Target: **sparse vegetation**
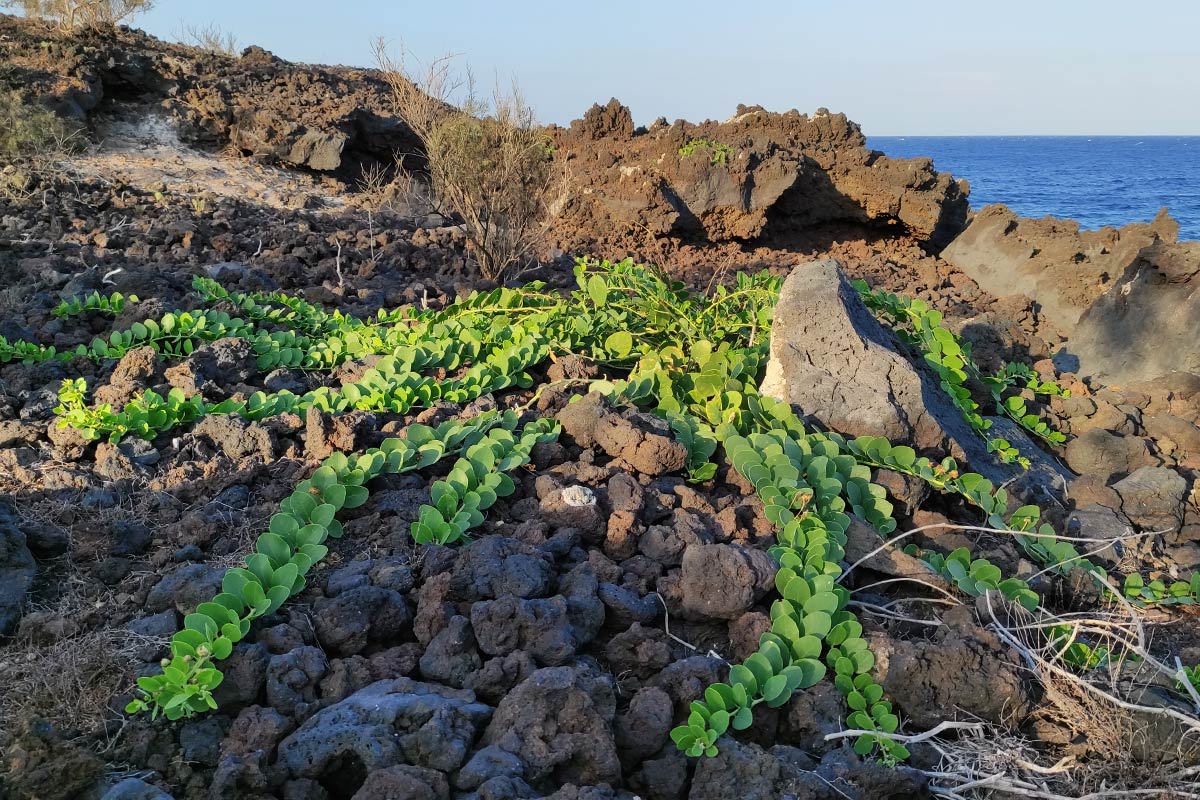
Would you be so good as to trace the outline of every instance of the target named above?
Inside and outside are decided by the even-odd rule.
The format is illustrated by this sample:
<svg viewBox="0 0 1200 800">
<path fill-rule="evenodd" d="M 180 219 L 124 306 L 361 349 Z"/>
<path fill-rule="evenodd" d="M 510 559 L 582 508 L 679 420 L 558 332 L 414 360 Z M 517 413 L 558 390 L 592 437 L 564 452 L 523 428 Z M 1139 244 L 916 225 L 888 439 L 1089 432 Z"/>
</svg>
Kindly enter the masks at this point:
<svg viewBox="0 0 1200 800">
<path fill-rule="evenodd" d="M 710 163 L 714 165 L 725 165 L 734 150 L 729 145 L 703 138 L 693 138 L 678 150 L 678 154 L 683 157 L 689 157 L 701 150 L 708 150 L 710 154 Z"/>
<path fill-rule="evenodd" d="M 182 24 L 176 35 L 177 39 L 182 43 L 191 45 L 216 54 L 233 57 L 237 57 L 240 53 L 241 48 L 237 38 L 233 33 L 222 29 L 213 22 L 206 25 L 190 24 Z"/>
<path fill-rule="evenodd" d="M 94 291 L 86 296 L 77 296 L 63 301 L 51 311 L 54 316 L 64 319 L 90 312 L 118 315 L 125 309 L 127 303 L 137 303 L 139 298 L 135 295 L 126 296 L 119 292 L 114 292 L 109 295 L 102 295 L 98 292 Z"/>
<path fill-rule="evenodd" d="M 46 154 L 62 148 L 71 136 L 71 130 L 67 123 L 50 110 L 38 103 L 26 101 L 18 90 L 0 90 L 0 159 L 9 160 Z"/>
<path fill-rule="evenodd" d="M 65 31 L 86 27 L 96 27 L 116 25 L 151 8 L 154 0 L 0 0 L 0 6 L 21 10 L 26 16 L 50 20 L 60 29 Z"/>
<path fill-rule="evenodd" d="M 390 87 L 397 112 L 423 144 L 423 154 L 407 154 L 423 164 L 420 170 L 428 180 L 433 211 L 461 221 L 471 251 L 483 277 L 498 281 L 520 270 L 530 260 L 553 187 L 556 172 L 545 131 L 536 122 L 535 114 L 515 84 L 508 91 L 496 90 L 488 102 L 477 93 L 471 75 L 456 76 L 449 57 L 434 61 L 421 77 L 411 73 L 402 57 L 393 58 L 382 43 L 376 45 L 376 57 Z M 400 178 L 407 179 L 408 173 L 402 169 Z"/>
</svg>

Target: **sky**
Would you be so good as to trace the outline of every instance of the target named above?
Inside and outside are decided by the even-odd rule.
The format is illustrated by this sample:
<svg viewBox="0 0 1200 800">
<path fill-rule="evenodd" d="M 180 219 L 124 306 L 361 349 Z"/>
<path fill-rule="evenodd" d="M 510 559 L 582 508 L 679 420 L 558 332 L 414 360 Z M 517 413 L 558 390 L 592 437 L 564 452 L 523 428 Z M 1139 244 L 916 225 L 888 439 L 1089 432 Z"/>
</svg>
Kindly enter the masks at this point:
<svg viewBox="0 0 1200 800">
<path fill-rule="evenodd" d="M 543 122 L 567 123 L 593 104 L 614 96 L 630 107 L 639 125 L 661 116 L 697 121 L 732 117 L 739 102 L 810 113 L 820 107 L 844 112 L 870 135 L 1200 135 L 1200 3 L 1195 0 L 1002 0 L 995 2 L 924 0 L 679 1 L 483 0 L 338 0 L 157 0 L 155 8 L 132 23 L 155 35 L 174 40 L 183 25 L 213 25 L 235 34 L 242 45 L 257 44 L 291 61 L 371 66 L 371 41 L 382 36 L 422 60 L 456 53 L 479 80 L 516 79 Z"/>
</svg>

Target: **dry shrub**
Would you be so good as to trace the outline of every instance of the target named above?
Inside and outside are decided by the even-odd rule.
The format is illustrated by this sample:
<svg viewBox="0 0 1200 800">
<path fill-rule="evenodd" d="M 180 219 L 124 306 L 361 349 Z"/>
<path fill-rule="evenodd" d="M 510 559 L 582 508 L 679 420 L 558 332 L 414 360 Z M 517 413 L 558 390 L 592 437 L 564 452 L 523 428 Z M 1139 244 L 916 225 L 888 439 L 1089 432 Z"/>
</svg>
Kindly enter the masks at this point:
<svg viewBox="0 0 1200 800">
<path fill-rule="evenodd" d="M 49 109 L 37 103 L 25 102 L 19 92 L 12 90 L 6 91 L 0 90 L 0 158 L 8 160 L 40 155 L 59 150 L 72 134 L 72 130 L 68 124 Z"/>
<path fill-rule="evenodd" d="M 526 265 L 541 235 L 541 225 L 557 175 L 547 135 L 515 83 L 507 92 L 497 88 L 489 102 L 477 95 L 471 76 L 455 74 L 449 56 L 435 61 L 419 76 L 406 69 L 403 57 L 392 59 L 382 42 L 375 46 L 376 59 L 390 88 L 398 116 L 405 121 L 423 144 L 424 153 L 412 154 L 428 181 L 432 211 L 461 221 L 471 251 L 483 276 L 497 281 Z M 410 179 L 402 164 L 397 180 Z"/>
<path fill-rule="evenodd" d="M 166 641 L 135 634 L 123 629 L 110 629 L 90 632 L 47 645 L 15 644 L 6 647 L 0 660 L 0 717 L 12 724 L 18 720 L 36 717 L 49 720 L 62 730 L 85 734 L 94 731 L 103 721 L 117 716 L 110 707 L 114 697 L 131 688 L 134 671 L 140 664 L 137 654 L 144 647 L 165 646 Z"/>
<path fill-rule="evenodd" d="M 21 10 L 28 17 L 45 19 L 53 22 L 60 30 L 73 30 L 78 28 L 116 25 L 135 15 L 148 10 L 153 6 L 153 0 L 0 0 L 0 5 Z"/>
<path fill-rule="evenodd" d="M 220 55 L 238 57 L 240 53 L 240 45 L 235 35 L 222 29 L 213 22 L 205 26 L 186 24 L 182 24 L 176 35 L 180 42 Z"/>
</svg>

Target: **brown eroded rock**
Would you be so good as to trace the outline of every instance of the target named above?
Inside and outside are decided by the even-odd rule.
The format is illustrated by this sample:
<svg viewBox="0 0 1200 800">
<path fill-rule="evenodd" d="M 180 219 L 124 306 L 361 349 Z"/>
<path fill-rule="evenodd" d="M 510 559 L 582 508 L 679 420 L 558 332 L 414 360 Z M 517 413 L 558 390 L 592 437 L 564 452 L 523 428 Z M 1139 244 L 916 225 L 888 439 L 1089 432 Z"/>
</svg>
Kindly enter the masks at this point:
<svg viewBox="0 0 1200 800">
<path fill-rule="evenodd" d="M 803 228 L 835 221 L 879 225 L 899 223 L 919 237 L 939 246 L 949 241 L 965 224 L 967 187 L 946 174 L 934 172 L 930 159 L 892 159 L 868 149 L 860 128 L 844 116 L 820 109 L 811 117 L 793 111 L 780 114 L 742 105 L 730 121 L 693 125 L 683 121 L 632 132 L 628 110 L 614 100 L 603 107 L 595 106 L 568 128 L 550 127 L 557 151 L 572 162 L 573 185 L 559 204 L 560 227 L 587 239 L 604 230 L 619 230 L 631 225 L 656 235 L 699 237 L 712 242 L 756 239 L 774 227 Z"/>
</svg>

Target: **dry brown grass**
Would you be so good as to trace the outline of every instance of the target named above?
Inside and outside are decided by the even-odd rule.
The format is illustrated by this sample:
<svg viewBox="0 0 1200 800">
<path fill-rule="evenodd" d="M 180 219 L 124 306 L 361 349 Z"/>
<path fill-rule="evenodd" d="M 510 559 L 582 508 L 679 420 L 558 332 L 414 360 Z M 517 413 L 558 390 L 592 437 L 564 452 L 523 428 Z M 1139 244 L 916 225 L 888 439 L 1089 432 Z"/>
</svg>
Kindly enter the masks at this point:
<svg viewBox="0 0 1200 800">
<path fill-rule="evenodd" d="M 527 266 L 541 235 L 541 225 L 558 176 L 544 129 L 537 123 L 535 114 L 515 84 L 508 90 L 497 89 L 488 101 L 477 95 L 471 75 L 455 73 L 451 57 L 435 60 L 419 75 L 407 68 L 403 55 L 392 57 L 382 41 L 375 46 L 376 59 L 389 86 L 397 112 L 423 144 L 424 154 L 414 154 L 428 180 L 432 212 L 461 221 L 472 254 L 484 278 L 499 280 Z M 400 179 L 409 179 L 401 164 Z"/>
<path fill-rule="evenodd" d="M 1000 797 L 1035 797 L 1047 800 L 1103 800 L 1126 797 L 1200 798 L 1200 767 L 1192 766 L 1200 755 L 1200 719 L 1164 704 L 1159 693 L 1164 687 L 1163 669 L 1147 654 L 1139 660 L 1126 659 L 1086 673 L 1065 669 L 1058 659 L 1056 648 L 1044 639 L 1030 615 L 989 595 L 982 604 L 989 627 L 1020 654 L 1029 674 L 1042 688 L 1042 702 L 1028 724 L 1048 741 L 1033 742 L 1020 733 L 978 723 L 970 733 L 951 740 L 936 739 L 929 743 L 943 759 L 937 769 L 928 771 L 932 793 L 953 800 L 971 800 Z M 1098 618 L 1081 621 L 1094 636 L 1108 629 L 1113 633 L 1106 641 L 1118 656 L 1145 653 L 1139 630 L 1130 635 L 1124 628 L 1139 626 L 1138 619 Z"/>
<path fill-rule="evenodd" d="M 12 730 L 18 720 L 39 717 L 51 722 L 62 731 L 85 735 L 92 733 L 105 721 L 119 716 L 110 707 L 113 699 L 132 687 L 133 672 L 139 664 L 136 653 L 148 645 L 165 645 L 167 641 L 134 634 L 124 629 L 109 629 L 90 632 L 47 645 L 11 644 L 0 653 L 0 720 L 0 724 Z"/>
</svg>

